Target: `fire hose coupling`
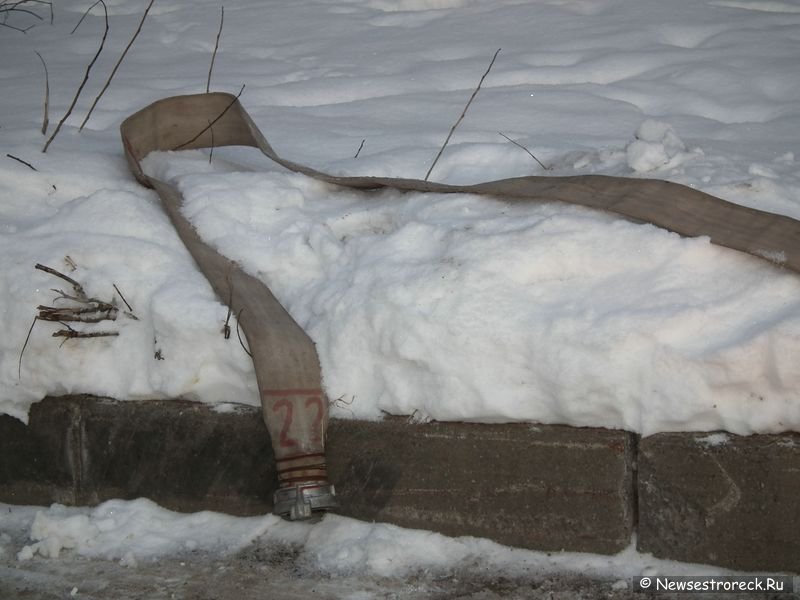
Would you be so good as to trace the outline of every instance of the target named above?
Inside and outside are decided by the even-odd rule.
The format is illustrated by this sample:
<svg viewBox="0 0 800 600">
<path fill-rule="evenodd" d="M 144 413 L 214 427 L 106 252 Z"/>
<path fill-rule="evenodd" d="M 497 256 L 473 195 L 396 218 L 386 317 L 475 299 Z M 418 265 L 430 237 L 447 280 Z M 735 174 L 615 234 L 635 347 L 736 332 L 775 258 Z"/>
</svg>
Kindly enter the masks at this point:
<svg viewBox="0 0 800 600">
<path fill-rule="evenodd" d="M 329 510 L 338 507 L 333 484 L 326 482 L 308 482 L 278 489 L 274 495 L 273 513 L 292 521 L 310 519 L 314 512 Z"/>
<path fill-rule="evenodd" d="M 328 480 L 324 453 L 313 453 L 277 460 L 279 485 L 279 489 L 274 493 L 273 513 L 291 520 L 299 520 L 311 518 L 313 512 L 329 510 L 337 507 L 338 503 L 335 496 L 335 488 Z"/>
</svg>

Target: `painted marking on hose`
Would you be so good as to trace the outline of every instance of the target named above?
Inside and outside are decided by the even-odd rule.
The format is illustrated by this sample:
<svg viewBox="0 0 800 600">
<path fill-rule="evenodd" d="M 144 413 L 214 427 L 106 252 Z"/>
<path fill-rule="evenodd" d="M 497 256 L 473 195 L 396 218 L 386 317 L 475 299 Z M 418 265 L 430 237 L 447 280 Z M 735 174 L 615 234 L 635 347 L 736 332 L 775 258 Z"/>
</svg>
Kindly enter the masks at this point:
<svg viewBox="0 0 800 600">
<path fill-rule="evenodd" d="M 305 406 L 308 410 L 312 405 L 317 405 L 317 411 L 313 422 L 312 431 L 312 437 L 311 441 L 314 443 L 320 443 L 322 440 L 322 428 L 323 406 L 321 396 L 313 396 L 306 399 Z"/>
<path fill-rule="evenodd" d="M 286 409 L 283 426 L 280 432 L 279 439 L 279 445 L 283 448 L 287 448 L 297 446 L 297 441 L 289 436 L 288 433 L 293 421 L 293 405 L 288 399 L 284 398 L 275 402 L 272 408 L 273 412 L 278 412 L 281 408 L 285 407 Z"/>
</svg>

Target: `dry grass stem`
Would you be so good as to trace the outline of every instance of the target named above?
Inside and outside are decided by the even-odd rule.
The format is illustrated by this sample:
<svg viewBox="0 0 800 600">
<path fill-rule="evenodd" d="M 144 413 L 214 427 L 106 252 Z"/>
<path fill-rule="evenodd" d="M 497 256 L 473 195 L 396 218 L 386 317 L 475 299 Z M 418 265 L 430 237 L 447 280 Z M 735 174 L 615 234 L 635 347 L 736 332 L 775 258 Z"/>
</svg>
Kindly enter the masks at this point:
<svg viewBox="0 0 800 600">
<path fill-rule="evenodd" d="M 126 55 L 141 31 L 142 27 L 153 4 L 154 0 L 151 0 L 146 8 L 135 32 L 116 63 L 102 89 L 93 102 L 86 116 L 80 126 L 78 131 L 82 131 L 84 127 L 87 123 L 93 111 L 100 99 L 105 93 Z"/>
<path fill-rule="evenodd" d="M 458 126 L 465 116 L 467 111 L 481 87 L 483 82 L 492 68 L 493 65 L 501 49 L 499 47 L 493 56 L 493 57 L 488 67 L 482 76 L 477 86 L 465 106 L 461 114 L 449 131 L 444 143 L 439 151 L 425 176 L 424 180 L 428 181 L 430 175 L 450 140 L 455 130 Z"/>
<path fill-rule="evenodd" d="M 526 152 L 530 156 L 545 170 L 549 170 L 549 168 L 544 165 L 528 148 L 516 141 L 512 139 L 503 133 L 498 131 L 499 135 L 500 135 L 513 144 L 517 146 Z"/>
<path fill-rule="evenodd" d="M 221 6 L 221 10 L 220 21 L 214 48 L 208 73 L 206 91 L 208 94 L 210 90 L 210 83 L 213 69 L 218 49 L 224 21 L 224 6 Z"/>
<path fill-rule="evenodd" d="M 50 93 L 49 82 L 49 75 L 46 63 L 41 54 L 37 51 L 34 51 L 39 58 L 43 66 L 45 73 L 45 91 L 43 115 L 43 119 L 41 131 L 43 135 L 46 135 L 49 124 L 49 97 Z"/>
<path fill-rule="evenodd" d="M 109 28 L 107 8 L 103 0 L 98 0 L 92 7 L 99 3 L 104 7 L 105 26 L 103 36 L 99 47 L 96 53 L 86 69 L 84 77 L 68 109 L 58 124 L 55 130 L 44 146 L 42 152 L 45 153 L 65 122 L 70 116 L 87 81 L 91 70 L 103 49 L 108 33 Z"/>
<path fill-rule="evenodd" d="M 6 156 L 9 158 L 29 167 L 30 169 L 34 171 L 38 171 L 33 165 L 28 162 L 21 159 L 11 154 L 7 153 Z"/>
<path fill-rule="evenodd" d="M 366 139 L 362 139 L 361 143 L 354 157 L 354 158 L 358 158 L 359 155 L 365 144 Z"/>
<path fill-rule="evenodd" d="M 245 88 L 245 84 L 243 84 L 239 92 L 220 114 L 196 135 L 189 140 L 173 148 L 173 150 L 179 150 L 191 144 L 201 137 L 205 132 L 212 128 L 214 124 L 222 118 L 242 94 Z"/>
</svg>

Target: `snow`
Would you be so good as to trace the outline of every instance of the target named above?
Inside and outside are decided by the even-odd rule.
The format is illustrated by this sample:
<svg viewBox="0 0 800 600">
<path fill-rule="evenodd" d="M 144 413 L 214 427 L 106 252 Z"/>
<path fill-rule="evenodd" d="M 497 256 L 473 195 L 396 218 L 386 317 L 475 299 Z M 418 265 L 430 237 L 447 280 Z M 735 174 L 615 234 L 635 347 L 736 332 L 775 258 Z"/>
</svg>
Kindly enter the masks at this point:
<svg viewBox="0 0 800 600">
<path fill-rule="evenodd" d="M 0 559 L 24 562 L 73 556 L 116 562 L 133 569 L 166 557 L 186 558 L 193 561 L 200 555 L 228 557 L 254 546 L 291 548 L 297 551 L 297 563 L 318 574 L 333 576 L 361 576 L 404 578 L 421 572 L 445 574 L 465 568 L 477 572 L 493 572 L 510 576 L 573 573 L 600 580 L 628 580 L 639 575 L 705 575 L 730 573 L 727 569 L 658 559 L 635 551 L 635 539 L 628 548 L 613 556 L 568 552 L 539 552 L 509 548 L 484 539 L 468 537 L 453 538 L 430 532 L 377 523 L 367 523 L 335 515 L 327 515 L 318 523 L 290 523 L 272 515 L 260 517 L 237 517 L 211 512 L 184 514 L 169 511 L 146 499 L 132 501 L 112 500 L 93 508 L 70 508 L 56 504 L 47 508 L 0 505 L 0 529 L 14 533 L 0 538 Z"/>
<path fill-rule="evenodd" d="M 758 259 L 588 210 L 551 203 L 512 206 L 482 197 L 386 193 L 361 195 L 288 174 L 250 150 L 232 148 L 195 152 L 150 156 L 147 168 L 178 183 L 186 196 L 185 211 L 204 238 L 265 282 L 316 341 L 334 416 L 375 419 L 388 412 L 442 420 L 521 421 L 621 428 L 637 432 L 726 430 L 738 434 L 800 430 L 800 365 L 791 359 L 800 351 L 800 278 Z M 594 173 L 670 179 L 738 203 L 799 218 L 800 169 L 796 161 L 800 124 L 795 5 L 779 2 L 547 1 L 430 0 L 266 3 L 238 0 L 225 5 L 225 24 L 211 82 L 212 89 L 236 92 L 246 82 L 242 102 L 280 154 L 334 173 L 422 177 L 498 46 L 502 52 L 431 177 L 441 182 L 467 183 L 543 172 L 540 166 L 499 132 L 524 145 L 556 175 Z M 134 183 L 122 155 L 117 126 L 125 116 L 163 96 L 204 91 L 219 18 L 218 3 L 157 0 L 121 69 L 81 134 L 76 129 L 137 25 L 147 2 L 109 1 L 110 37 L 73 115 L 45 155 L 41 153 L 42 70 L 34 49 L 49 63 L 52 122 L 61 118 L 99 41 L 103 20 L 96 8 L 74 35 L 69 33 L 90 2 L 56 3 L 54 24 L 39 22 L 25 34 L 0 28 L 0 137 L 4 153 L 32 163 L 36 171 L 10 158 L 0 158 L 0 310 L 5 328 L 0 344 L 0 411 L 25 420 L 31 404 L 48 394 L 85 392 L 125 399 L 186 397 L 213 404 L 258 403 L 250 360 L 235 339 L 220 334 L 227 315 L 172 230 L 153 192 Z M 137 316 L 86 328 L 119 332 L 117 337 L 62 341 L 51 337 L 58 324 L 36 322 L 20 365 L 21 350 L 38 305 L 51 303 L 64 283 L 32 267 L 43 262 L 78 280 L 90 295 L 120 303 L 115 283 Z M 21 14 L 10 16 L 22 27 L 34 18 Z"/>
</svg>

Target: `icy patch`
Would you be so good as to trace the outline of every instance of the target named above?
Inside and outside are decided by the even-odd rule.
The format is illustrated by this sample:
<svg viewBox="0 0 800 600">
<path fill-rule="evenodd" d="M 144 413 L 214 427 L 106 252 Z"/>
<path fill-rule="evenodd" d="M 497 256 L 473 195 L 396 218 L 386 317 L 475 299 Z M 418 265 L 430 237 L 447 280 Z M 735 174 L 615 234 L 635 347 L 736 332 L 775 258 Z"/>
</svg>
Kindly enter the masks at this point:
<svg viewBox="0 0 800 600">
<path fill-rule="evenodd" d="M 701 153 L 698 149 L 688 152 L 684 142 L 680 139 L 672 126 L 664 122 L 648 119 L 642 123 L 636 132 L 634 141 L 629 144 L 626 149 L 628 167 L 637 172 L 647 172 L 672 168 Z"/>
<path fill-rule="evenodd" d="M 786 254 L 784 251 L 757 250 L 753 252 L 761 257 L 774 263 L 777 265 L 781 265 L 785 264 L 787 259 Z"/>
<path fill-rule="evenodd" d="M 704 445 L 708 447 L 714 447 L 723 445 L 727 444 L 730 440 L 730 436 L 724 433 L 720 432 L 721 433 L 713 433 L 706 436 L 695 438 L 695 441 L 700 444 Z"/>
</svg>

